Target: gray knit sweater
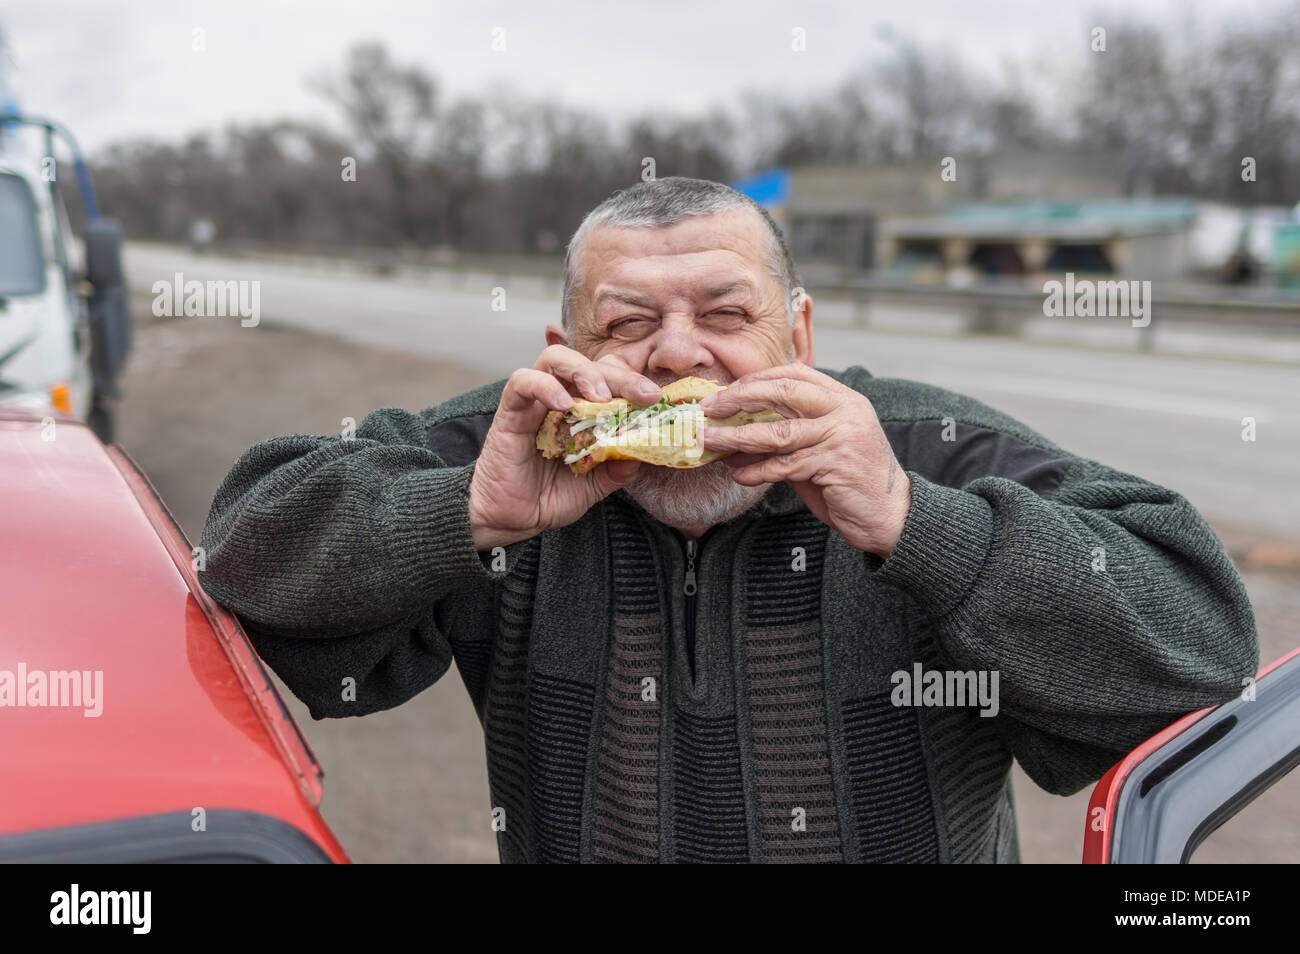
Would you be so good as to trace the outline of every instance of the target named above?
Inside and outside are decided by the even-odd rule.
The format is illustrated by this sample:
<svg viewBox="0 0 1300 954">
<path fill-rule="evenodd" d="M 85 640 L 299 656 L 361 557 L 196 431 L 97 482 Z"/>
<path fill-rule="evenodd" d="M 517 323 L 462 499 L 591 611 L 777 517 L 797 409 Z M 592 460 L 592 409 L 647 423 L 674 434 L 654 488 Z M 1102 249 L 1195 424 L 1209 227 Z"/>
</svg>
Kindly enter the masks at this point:
<svg viewBox="0 0 1300 954">
<path fill-rule="evenodd" d="M 485 730 L 491 796 L 482 823 L 496 830 L 502 861 L 908 861 L 1003 862 L 1019 860 L 1009 769 L 1012 758 L 1046 791 L 1069 795 L 1092 782 L 1133 747 L 1186 712 L 1232 698 L 1259 662 L 1251 605 L 1228 554 L 1198 513 L 1177 493 L 1069 453 L 983 403 L 941 389 L 852 370 L 827 373 L 870 398 L 911 484 L 911 509 L 898 545 L 888 561 L 856 550 L 812 516 L 787 484 L 774 485 L 755 508 L 704 535 L 693 560 L 697 591 L 688 596 L 685 540 L 618 491 L 573 524 L 509 546 L 496 558 L 474 550 L 467 513 L 467 486 L 504 382 L 484 387 L 417 414 L 386 407 L 367 416 L 353 438 L 297 435 L 260 442 L 238 460 L 215 497 L 204 533 L 206 590 L 239 615 L 259 652 L 318 718 L 356 716 L 400 705 L 456 665 Z M 997 676 L 996 708 L 975 700 L 974 686 Z M 920 690 L 938 678 L 949 694 Z"/>
</svg>

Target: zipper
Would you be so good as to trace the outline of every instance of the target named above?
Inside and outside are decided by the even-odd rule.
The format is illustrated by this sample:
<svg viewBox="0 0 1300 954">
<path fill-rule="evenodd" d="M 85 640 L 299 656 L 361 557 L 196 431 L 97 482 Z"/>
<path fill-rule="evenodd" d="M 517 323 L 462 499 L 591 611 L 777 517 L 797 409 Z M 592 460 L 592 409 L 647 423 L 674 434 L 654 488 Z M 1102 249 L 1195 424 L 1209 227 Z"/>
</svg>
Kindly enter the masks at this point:
<svg viewBox="0 0 1300 954">
<path fill-rule="evenodd" d="M 684 607 L 687 658 L 692 682 L 695 680 L 696 605 L 697 581 L 695 566 L 699 548 L 697 540 L 689 537 L 686 541 L 686 565 L 683 589 L 685 598 Z"/>
<path fill-rule="evenodd" d="M 698 545 L 696 539 L 686 539 L 686 556 L 687 560 L 684 587 L 684 594 L 693 600 L 697 590 L 697 584 L 695 567 Z"/>
</svg>

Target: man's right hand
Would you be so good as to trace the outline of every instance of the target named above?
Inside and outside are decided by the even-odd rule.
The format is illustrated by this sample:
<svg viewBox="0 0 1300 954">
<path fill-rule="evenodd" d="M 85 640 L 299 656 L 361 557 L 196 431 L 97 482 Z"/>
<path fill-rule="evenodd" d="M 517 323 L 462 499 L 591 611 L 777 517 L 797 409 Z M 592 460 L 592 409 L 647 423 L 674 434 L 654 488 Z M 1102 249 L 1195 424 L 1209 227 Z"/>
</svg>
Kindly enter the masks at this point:
<svg viewBox="0 0 1300 954">
<path fill-rule="evenodd" d="M 593 402 L 604 402 L 616 395 L 638 404 L 650 405 L 661 398 L 661 388 L 614 356 L 593 361 L 570 348 L 554 344 L 544 350 L 534 368 L 516 370 L 508 380 L 476 464 L 469 490 L 469 517 L 476 549 L 484 551 L 532 537 L 544 530 L 568 525 L 583 515 L 591 506 L 634 479 L 640 462 L 619 460 L 603 463 L 581 477 L 574 474 L 561 458 L 544 459 L 536 448 L 536 435 L 549 410 L 564 411 L 573 405 L 573 392 Z"/>
</svg>

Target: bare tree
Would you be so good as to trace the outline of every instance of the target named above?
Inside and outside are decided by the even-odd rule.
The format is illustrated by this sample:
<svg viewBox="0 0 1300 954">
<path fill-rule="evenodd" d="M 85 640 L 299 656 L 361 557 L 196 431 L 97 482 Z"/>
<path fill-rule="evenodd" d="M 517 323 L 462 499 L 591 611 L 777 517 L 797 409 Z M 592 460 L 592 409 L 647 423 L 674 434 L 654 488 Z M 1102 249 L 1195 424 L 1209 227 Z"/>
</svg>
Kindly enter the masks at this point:
<svg viewBox="0 0 1300 954">
<path fill-rule="evenodd" d="M 357 44 L 335 70 L 320 75 L 310 84 L 337 109 L 338 122 L 325 126 L 291 121 L 233 126 L 175 143 L 134 141 L 115 144 L 96 159 L 99 192 L 133 235 L 182 240 L 193 217 L 211 217 L 223 238 L 508 252 L 557 251 L 588 209 L 614 191 L 640 179 L 643 158 L 654 157 L 657 175 L 693 175 L 725 181 L 774 167 L 832 162 L 870 164 L 906 158 L 1074 143 L 1123 156 L 1132 180 L 1160 192 L 1216 197 L 1244 203 L 1295 203 L 1300 193 L 1300 11 L 1300 7 L 1275 17 L 1198 30 L 1107 18 L 1107 51 L 1090 59 L 1082 77 L 1042 64 L 1005 67 L 1000 80 L 986 79 L 951 52 L 887 33 L 887 50 L 837 85 L 801 98 L 753 89 L 696 117 L 649 113 L 617 121 L 502 86 L 444 104 L 436 78 L 417 65 L 396 63 L 380 43 Z M 1045 118 L 1032 94 L 1059 81 L 1058 106 Z M 357 181 L 342 182 L 339 163 L 345 156 L 357 159 Z M 1244 158 L 1254 163 L 1255 180 L 1242 176 Z"/>
<path fill-rule="evenodd" d="M 356 147 L 358 162 L 372 162 L 378 175 L 387 185 L 389 194 L 384 210 L 395 224 L 398 239 L 410 242 L 428 242 L 437 232 L 432 224 L 443 201 L 440 186 L 428 176 L 437 130 L 437 82 L 417 66 L 404 66 L 393 62 L 383 44 L 368 41 L 351 47 L 341 75 L 323 75 L 308 84 L 340 109 Z"/>
</svg>

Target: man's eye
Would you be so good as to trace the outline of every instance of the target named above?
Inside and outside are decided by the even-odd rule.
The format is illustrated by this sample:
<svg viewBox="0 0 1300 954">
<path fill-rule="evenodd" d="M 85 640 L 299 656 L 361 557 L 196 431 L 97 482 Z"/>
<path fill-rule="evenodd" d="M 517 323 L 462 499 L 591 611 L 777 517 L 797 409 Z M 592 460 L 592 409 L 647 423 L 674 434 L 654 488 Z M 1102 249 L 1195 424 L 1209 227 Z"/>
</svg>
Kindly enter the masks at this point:
<svg viewBox="0 0 1300 954">
<path fill-rule="evenodd" d="M 607 334 L 611 337 L 625 340 L 641 338 L 648 334 L 652 330 L 654 323 L 651 319 L 643 317 L 630 317 L 613 322 L 607 326 Z"/>
<path fill-rule="evenodd" d="M 704 318 L 706 322 L 715 327 L 727 329 L 739 328 L 747 323 L 748 315 L 743 312 L 731 310 L 709 312 Z"/>
</svg>

